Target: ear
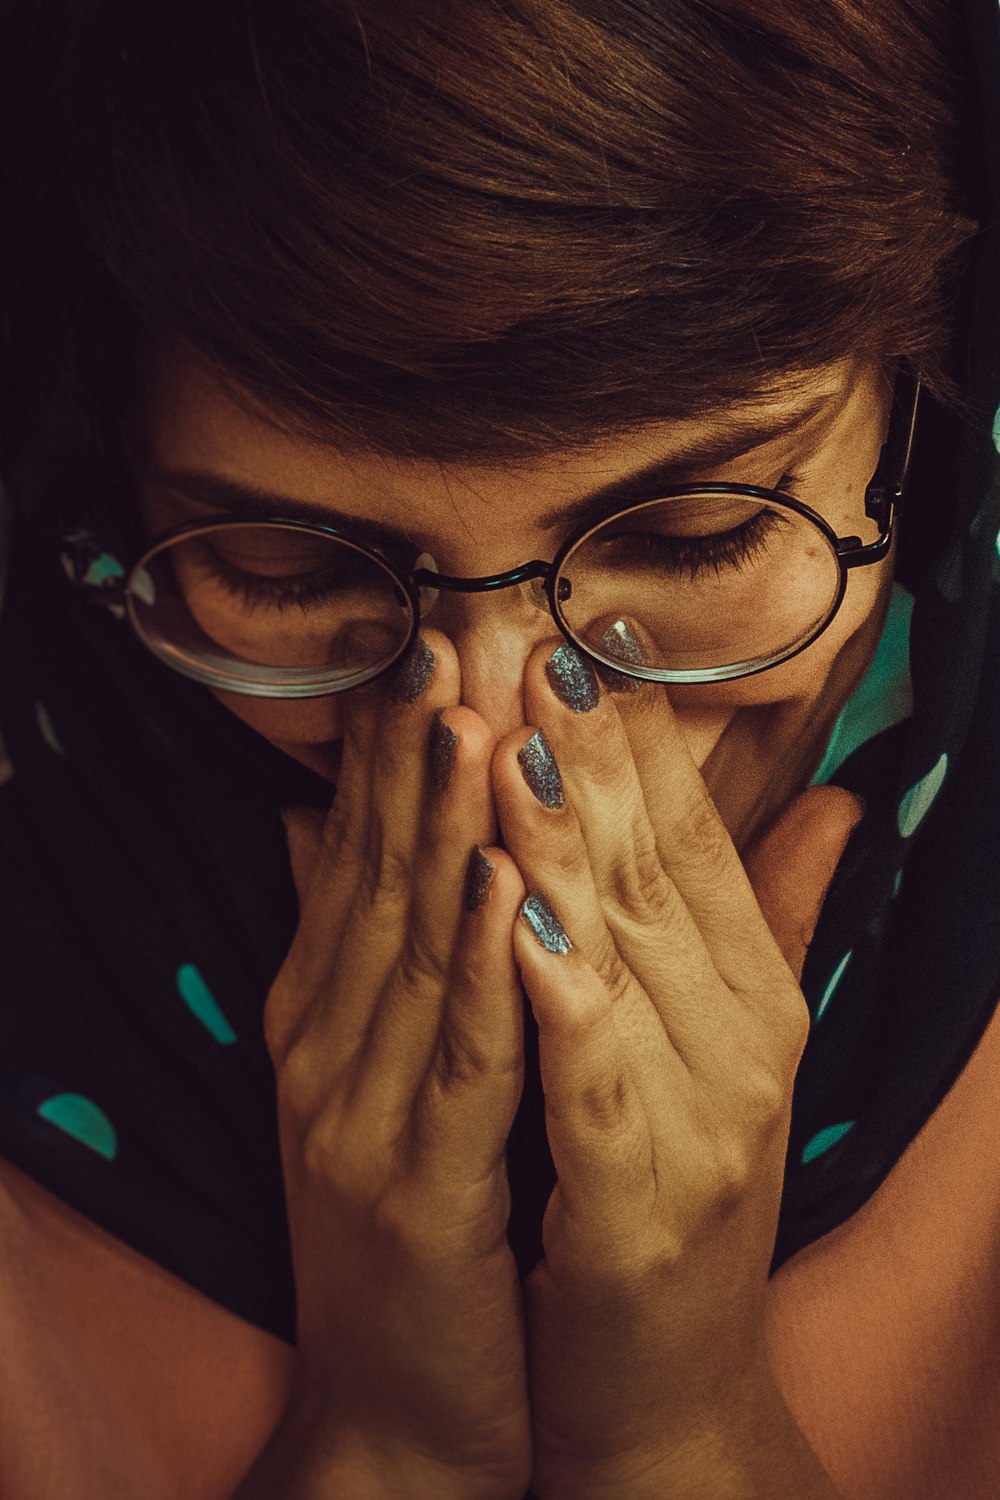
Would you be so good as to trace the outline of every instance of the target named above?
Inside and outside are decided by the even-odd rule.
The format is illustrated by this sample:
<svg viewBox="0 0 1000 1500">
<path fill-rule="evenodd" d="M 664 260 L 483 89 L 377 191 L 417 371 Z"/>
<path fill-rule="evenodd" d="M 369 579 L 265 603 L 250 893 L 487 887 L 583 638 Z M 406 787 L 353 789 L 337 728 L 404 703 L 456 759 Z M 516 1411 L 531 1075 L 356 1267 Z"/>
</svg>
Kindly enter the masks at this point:
<svg viewBox="0 0 1000 1500">
<path fill-rule="evenodd" d="M 797 982 L 801 980 L 805 959 L 828 889 L 852 832 L 864 815 L 864 801 L 845 789 L 832 786 L 810 787 L 790 802 L 762 837 L 756 840 L 742 859 L 762 912 Z"/>
</svg>

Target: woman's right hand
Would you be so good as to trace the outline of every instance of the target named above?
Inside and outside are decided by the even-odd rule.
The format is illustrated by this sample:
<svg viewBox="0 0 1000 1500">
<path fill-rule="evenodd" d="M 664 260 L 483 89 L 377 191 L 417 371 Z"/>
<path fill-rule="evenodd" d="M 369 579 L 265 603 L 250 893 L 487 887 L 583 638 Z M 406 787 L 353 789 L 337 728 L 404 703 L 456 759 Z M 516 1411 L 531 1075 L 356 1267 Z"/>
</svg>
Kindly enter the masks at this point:
<svg viewBox="0 0 1000 1500">
<path fill-rule="evenodd" d="M 497 838 L 489 770 L 493 741 L 482 718 L 459 704 L 459 670 L 453 647 L 437 632 L 426 632 L 436 660 L 425 688 L 411 701 L 394 701 L 380 684 L 355 690 L 346 702 L 342 765 L 331 811 L 323 821 L 292 813 L 285 818 L 301 913 L 296 937 L 266 1001 L 265 1032 L 277 1079 L 278 1120 L 297 1297 L 297 1372 L 289 1409 L 294 1428 L 334 1465 L 357 1463 L 386 1482 L 385 1494 L 506 1500 L 523 1493 L 530 1479 L 531 1455 L 520 1286 L 505 1234 L 509 1206 L 504 1150 L 522 1087 L 522 998 L 512 954 L 511 929 L 526 891 L 510 857 L 486 847 L 493 870 L 487 889 L 466 887 L 471 851 Z M 456 737 L 447 785 L 438 785 L 448 758 L 447 735 L 434 758 L 428 751 L 438 708 Z M 409 689 L 419 680 L 420 649 L 410 663 Z"/>
</svg>

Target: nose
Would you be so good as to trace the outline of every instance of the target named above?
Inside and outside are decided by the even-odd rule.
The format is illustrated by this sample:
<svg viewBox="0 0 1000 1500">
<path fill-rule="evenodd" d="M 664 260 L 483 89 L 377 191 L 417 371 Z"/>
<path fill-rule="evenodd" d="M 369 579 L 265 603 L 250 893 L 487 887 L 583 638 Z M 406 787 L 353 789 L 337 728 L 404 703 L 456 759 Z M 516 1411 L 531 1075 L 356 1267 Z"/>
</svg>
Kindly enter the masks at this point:
<svg viewBox="0 0 1000 1500">
<path fill-rule="evenodd" d="M 497 738 L 524 723 L 523 678 L 527 658 L 539 641 L 552 637 L 554 645 L 562 637 L 538 590 L 525 583 L 489 592 L 470 594 L 442 590 L 432 608 L 421 617 L 450 638 L 459 658 L 462 685 L 461 701 L 481 715 Z"/>
</svg>

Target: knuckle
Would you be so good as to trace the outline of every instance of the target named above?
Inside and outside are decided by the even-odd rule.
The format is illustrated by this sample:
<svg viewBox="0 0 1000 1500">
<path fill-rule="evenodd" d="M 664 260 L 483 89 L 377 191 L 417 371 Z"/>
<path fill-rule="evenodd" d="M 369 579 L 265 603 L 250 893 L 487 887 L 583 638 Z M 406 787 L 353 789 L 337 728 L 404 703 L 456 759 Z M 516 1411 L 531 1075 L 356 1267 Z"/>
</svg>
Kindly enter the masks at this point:
<svg viewBox="0 0 1000 1500">
<path fill-rule="evenodd" d="M 317 1076 L 319 1069 L 315 1048 L 310 1045 L 308 1034 L 301 1025 L 295 1034 L 285 1034 L 283 1052 L 280 1062 L 276 1067 L 276 1081 L 283 1109 L 295 1117 L 307 1119 L 312 1109 L 312 1104 L 317 1092 Z"/>
<path fill-rule="evenodd" d="M 413 1192 L 413 1184 L 393 1175 L 376 1192 L 368 1192 L 363 1203 L 359 1202 L 356 1207 L 364 1216 L 367 1231 L 378 1245 L 399 1263 L 417 1264 L 436 1260 L 449 1227 L 442 1212 L 442 1204 L 433 1194 Z"/>
<path fill-rule="evenodd" d="M 494 1059 L 490 1051 L 483 1041 L 467 1030 L 448 1023 L 442 1028 L 438 1050 L 435 1057 L 434 1070 L 437 1081 L 443 1093 L 479 1082 L 495 1070 Z"/>
<path fill-rule="evenodd" d="M 589 876 L 591 867 L 578 823 L 572 831 L 572 836 L 564 840 L 557 838 L 551 839 L 546 848 L 546 864 L 553 877 L 561 881 L 571 882 Z"/>
<path fill-rule="evenodd" d="M 749 1070 L 743 1086 L 744 1106 L 745 1114 L 752 1131 L 759 1137 L 768 1137 L 784 1118 L 790 1101 L 790 1087 L 778 1071 L 772 1068 L 758 1066 Z"/>
<path fill-rule="evenodd" d="M 368 833 L 364 820 L 352 814 L 352 805 L 344 797 L 335 795 L 332 804 L 320 831 L 320 856 L 327 865 L 335 864 L 340 868 L 346 864 L 352 867 L 360 866 L 364 859 Z"/>
<path fill-rule="evenodd" d="M 634 983 L 634 977 L 622 958 L 611 933 L 605 930 L 598 938 L 597 947 L 586 956 L 594 970 L 608 989 L 613 1006 L 627 994 Z"/>
<path fill-rule="evenodd" d="M 587 1124 L 599 1132 L 620 1132 L 632 1119 L 632 1098 L 627 1079 L 619 1070 L 607 1077 L 593 1081 L 583 1089 L 580 1100 L 580 1112 Z"/>
<path fill-rule="evenodd" d="M 268 992 L 263 1011 L 262 1024 L 264 1040 L 273 1067 L 277 1072 L 284 1065 L 293 1037 L 295 1024 L 298 1016 L 292 987 L 282 982 L 281 975 Z"/>
<path fill-rule="evenodd" d="M 705 869 L 707 882 L 712 883 L 727 871 L 731 858 L 730 841 L 716 808 L 707 797 L 692 795 L 672 832 L 672 842 L 683 859 L 697 860 L 698 866 Z"/>
<path fill-rule="evenodd" d="M 735 1214 L 744 1202 L 752 1175 L 752 1154 L 743 1141 L 730 1136 L 717 1139 L 713 1146 L 711 1168 L 711 1191 L 714 1213 L 720 1218 L 725 1219 Z"/>
<path fill-rule="evenodd" d="M 680 899 L 675 887 L 664 870 L 652 830 L 648 829 L 633 835 L 629 841 L 628 860 L 615 868 L 613 898 L 619 910 L 629 919 L 659 930 L 673 926 L 677 921 L 680 908 Z"/>
<path fill-rule="evenodd" d="M 270 996 L 265 1005 L 263 1016 L 263 1033 L 265 1046 L 273 1067 L 276 1072 L 284 1065 L 290 1040 L 291 1023 L 287 1012 L 275 1005 Z"/>
<path fill-rule="evenodd" d="M 756 1026 L 751 1034 L 734 1032 L 731 1038 L 731 1076 L 737 1080 L 738 1097 L 736 1103 L 744 1118 L 766 1128 L 784 1116 L 790 1104 L 796 1069 L 773 1022 L 764 1033 Z"/>
<path fill-rule="evenodd" d="M 778 1024 L 780 1028 L 780 1041 L 787 1053 L 789 1067 L 794 1076 L 810 1036 L 812 1022 L 808 1005 L 801 991 L 797 987 L 790 993 L 788 1005 L 783 1008 Z"/>
<path fill-rule="evenodd" d="M 449 958 L 437 949 L 430 937 L 412 925 L 398 962 L 397 975 L 400 984 L 406 989 L 422 993 L 439 990 L 447 983 L 450 965 Z"/>
<path fill-rule="evenodd" d="M 359 1150 L 355 1132 L 349 1130 L 340 1112 L 332 1108 L 322 1108 L 315 1113 L 301 1133 L 300 1160 L 307 1181 L 322 1184 L 324 1199 L 328 1204 L 336 1203 L 342 1211 L 356 1213 L 368 1210 L 380 1176 L 371 1147 Z"/>
<path fill-rule="evenodd" d="M 381 827 L 372 825 L 372 836 L 358 871 L 358 890 L 363 903 L 370 908 L 397 907 L 409 901 L 413 883 L 413 866 L 409 855 L 386 839 Z"/>
<path fill-rule="evenodd" d="M 775 1130 L 783 1126 L 790 1107 L 795 1073 L 783 1066 L 780 1058 L 747 1041 L 742 1042 L 734 1035 L 728 1042 L 728 1061 L 725 1065 L 724 1118 L 739 1121 L 748 1151 L 752 1142 L 761 1150 L 772 1137 Z"/>
<path fill-rule="evenodd" d="M 335 1147 L 334 1133 L 326 1113 L 322 1112 L 313 1119 L 303 1133 L 301 1148 L 302 1163 L 307 1179 L 323 1182 L 332 1186 L 338 1164 L 338 1153 Z"/>
</svg>

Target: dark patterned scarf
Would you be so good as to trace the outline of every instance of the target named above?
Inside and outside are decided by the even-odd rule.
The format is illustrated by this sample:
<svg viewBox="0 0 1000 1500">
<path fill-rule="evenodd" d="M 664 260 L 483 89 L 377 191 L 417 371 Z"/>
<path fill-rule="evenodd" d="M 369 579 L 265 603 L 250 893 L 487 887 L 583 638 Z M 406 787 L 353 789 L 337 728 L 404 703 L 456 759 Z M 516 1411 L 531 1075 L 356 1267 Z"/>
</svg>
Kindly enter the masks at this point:
<svg viewBox="0 0 1000 1500">
<path fill-rule="evenodd" d="M 0 794 L 0 1153 L 76 1209 L 243 1318 L 293 1341 L 294 1293 L 278 1147 L 274 1080 L 262 1033 L 263 1000 L 292 940 L 298 914 L 279 810 L 283 804 L 328 802 L 331 789 L 230 715 L 202 688 L 168 671 L 141 646 L 122 622 L 81 602 L 60 570 L 57 539 L 23 525 L 16 528 L 0 637 L 0 725 L 10 759 Z M 1000 500 L 992 428 L 1000 396 L 1000 254 L 996 229 L 979 238 L 961 312 L 964 386 L 980 419 L 971 430 L 925 399 L 900 534 L 894 598 L 877 657 L 838 721 L 818 776 L 862 795 L 868 808 L 837 869 L 802 976 L 814 1024 L 797 1079 L 774 1267 L 854 1213 L 878 1187 L 965 1066 L 1000 998 Z M 528 1017 L 526 1089 L 508 1150 L 513 1206 L 510 1236 L 523 1271 L 538 1257 L 542 1211 L 554 1178 L 545 1140 L 534 1033 Z M 967 5 L 992 200 L 1000 204 L 1000 17 L 994 0 L 970 0 Z"/>
</svg>

